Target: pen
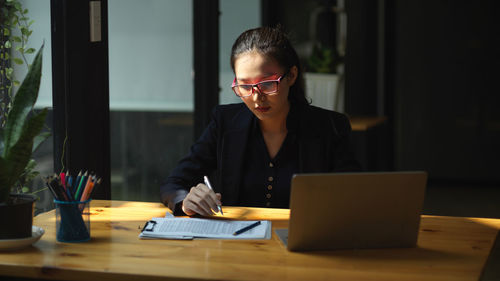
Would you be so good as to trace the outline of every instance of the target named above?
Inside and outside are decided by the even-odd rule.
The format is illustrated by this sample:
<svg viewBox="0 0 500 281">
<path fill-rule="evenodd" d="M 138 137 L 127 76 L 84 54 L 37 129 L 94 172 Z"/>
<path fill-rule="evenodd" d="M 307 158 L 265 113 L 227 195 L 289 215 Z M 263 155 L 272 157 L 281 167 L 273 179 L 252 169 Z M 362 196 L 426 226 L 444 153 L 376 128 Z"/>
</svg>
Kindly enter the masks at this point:
<svg viewBox="0 0 500 281">
<path fill-rule="evenodd" d="M 258 221 L 254 223 L 234 232 L 233 235 L 235 236 L 247 231 L 261 224 L 261 221 Z"/>
<path fill-rule="evenodd" d="M 204 176 L 204 181 L 206 186 L 207 184 L 207 187 L 213 191 L 213 189 L 211 185 L 207 176 Z M 220 215 L 224 215 L 222 209 L 220 205 L 216 206 L 218 207 L 218 211 L 222 214 Z"/>
</svg>

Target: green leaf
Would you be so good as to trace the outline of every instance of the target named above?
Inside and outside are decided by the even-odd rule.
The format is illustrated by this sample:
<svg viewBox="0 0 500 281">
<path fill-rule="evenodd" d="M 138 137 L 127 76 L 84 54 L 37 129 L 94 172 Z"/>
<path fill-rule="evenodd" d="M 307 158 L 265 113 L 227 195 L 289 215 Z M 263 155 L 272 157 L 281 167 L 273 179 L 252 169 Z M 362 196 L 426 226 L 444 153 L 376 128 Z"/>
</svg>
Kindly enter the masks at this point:
<svg viewBox="0 0 500 281">
<path fill-rule="evenodd" d="M 24 9 L 23 13 L 26 14 L 30 11 L 28 9 Z"/>
<path fill-rule="evenodd" d="M 34 159 L 30 159 L 28 163 L 25 168 L 26 171 L 30 171 L 35 168 L 36 164 L 36 161 Z"/>
<path fill-rule="evenodd" d="M 24 193 L 28 193 L 30 191 L 28 187 L 22 187 L 21 192 Z"/>
<path fill-rule="evenodd" d="M 22 129 L 20 136 L 15 144 L 9 148 L 7 142 L 5 150 L 6 152 L 5 159 L 10 167 L 10 173 L 8 177 L 9 186 L 16 182 L 24 171 L 30 160 L 32 155 L 32 149 L 34 141 L 34 137 L 40 133 L 44 126 L 47 113 L 47 109 L 45 108 L 38 114 L 27 120 Z"/>
<path fill-rule="evenodd" d="M 32 20 L 28 23 L 28 26 L 30 26 L 36 21 Z"/>
<path fill-rule="evenodd" d="M 18 142 L 23 130 L 23 125 L 29 113 L 37 100 L 40 85 L 42 65 L 42 60 L 43 44 L 33 62 L 13 101 L 9 116 L 5 126 L 5 148 L 4 155 L 6 155 L 13 146 Z M 30 148 L 30 154 L 31 152 L 31 146 Z M 35 136 L 39 133 L 38 131 Z"/>
<path fill-rule="evenodd" d="M 15 80 L 13 81 L 12 81 L 15 86 L 19 86 L 21 84 L 20 81 L 16 80 Z"/>
<path fill-rule="evenodd" d="M 6 42 L 5 40 L 4 47 L 7 48 L 11 48 L 12 46 L 10 41 L 8 39 Z"/>
<path fill-rule="evenodd" d="M 26 181 L 29 182 L 30 182 L 40 174 L 38 171 L 30 171 L 26 176 Z"/>
<path fill-rule="evenodd" d="M 41 133 L 35 137 L 33 147 L 32 152 L 34 152 L 40 147 L 41 143 L 42 143 L 51 136 L 51 133 L 47 132 L 42 132 L 44 133 Z"/>
<path fill-rule="evenodd" d="M 10 30 L 6 27 L 4 27 L 3 31 L 5 36 L 9 36 L 10 34 Z"/>
<path fill-rule="evenodd" d="M 24 64 L 23 60 L 19 58 L 13 58 L 13 61 L 17 64 L 21 65 Z"/>
<path fill-rule="evenodd" d="M 36 50 L 34 48 L 30 48 L 26 50 L 25 53 L 27 54 L 31 54 L 35 52 Z"/>
<path fill-rule="evenodd" d="M 13 36 L 12 38 L 14 42 L 16 42 L 21 43 L 22 41 L 22 39 L 18 36 Z"/>
<path fill-rule="evenodd" d="M 10 57 L 9 53 L 5 53 L 4 56 L 5 56 L 5 60 L 9 60 Z"/>
<path fill-rule="evenodd" d="M 23 35 L 27 35 L 29 31 L 26 27 L 25 28 L 24 26 L 20 28 L 21 32 Z"/>
</svg>

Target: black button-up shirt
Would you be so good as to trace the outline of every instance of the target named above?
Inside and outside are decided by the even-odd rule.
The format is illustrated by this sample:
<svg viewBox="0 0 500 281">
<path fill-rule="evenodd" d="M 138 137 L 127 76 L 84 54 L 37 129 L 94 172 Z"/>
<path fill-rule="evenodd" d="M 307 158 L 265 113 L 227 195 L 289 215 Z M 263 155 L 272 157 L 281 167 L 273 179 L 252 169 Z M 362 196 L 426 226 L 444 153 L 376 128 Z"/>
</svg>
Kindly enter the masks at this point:
<svg viewBox="0 0 500 281">
<path fill-rule="evenodd" d="M 240 185 L 239 200 L 241 206 L 258 207 L 285 208 L 289 208 L 290 190 L 291 178 L 293 174 L 298 172 L 298 145 L 297 138 L 298 116 L 292 105 L 287 118 L 287 135 L 283 143 L 275 157 L 271 159 L 264 140 L 257 118 L 254 118 L 246 148 L 242 174 L 242 181 Z"/>
</svg>

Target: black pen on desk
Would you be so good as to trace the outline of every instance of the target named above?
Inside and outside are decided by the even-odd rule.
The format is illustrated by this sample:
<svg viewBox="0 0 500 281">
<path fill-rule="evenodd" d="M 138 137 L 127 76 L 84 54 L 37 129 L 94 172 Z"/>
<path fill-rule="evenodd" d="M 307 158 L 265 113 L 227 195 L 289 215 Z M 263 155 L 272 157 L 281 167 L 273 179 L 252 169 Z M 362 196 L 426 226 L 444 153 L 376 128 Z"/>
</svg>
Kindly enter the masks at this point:
<svg viewBox="0 0 500 281">
<path fill-rule="evenodd" d="M 206 186 L 207 184 L 207 187 L 213 191 L 213 189 L 211 185 L 207 176 L 204 176 L 204 182 Z M 224 215 L 222 209 L 220 205 L 217 205 L 218 209 L 218 211 L 222 214 L 220 215 Z"/>
<path fill-rule="evenodd" d="M 234 232 L 233 235 L 235 236 L 245 232 L 261 224 L 261 221 L 258 221 L 254 223 Z"/>
</svg>

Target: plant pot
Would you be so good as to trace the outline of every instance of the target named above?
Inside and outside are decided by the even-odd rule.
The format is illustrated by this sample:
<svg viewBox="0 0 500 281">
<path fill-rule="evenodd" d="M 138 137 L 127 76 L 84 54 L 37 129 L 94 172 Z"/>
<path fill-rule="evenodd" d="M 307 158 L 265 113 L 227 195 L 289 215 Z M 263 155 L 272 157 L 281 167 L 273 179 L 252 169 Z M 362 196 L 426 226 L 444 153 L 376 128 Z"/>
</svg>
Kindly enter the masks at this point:
<svg viewBox="0 0 500 281">
<path fill-rule="evenodd" d="M 7 202 L 8 203 L 0 203 L 0 239 L 14 239 L 30 237 L 32 236 L 32 226 L 36 197 L 28 194 L 11 194 Z"/>
<path fill-rule="evenodd" d="M 340 87 L 339 82 L 339 75 L 333 74 L 315 73 L 311 73 L 307 72 L 304 76 L 306 88 L 307 97 L 311 99 L 313 105 L 323 108 L 340 112 L 343 112 L 343 94 Z"/>
</svg>

